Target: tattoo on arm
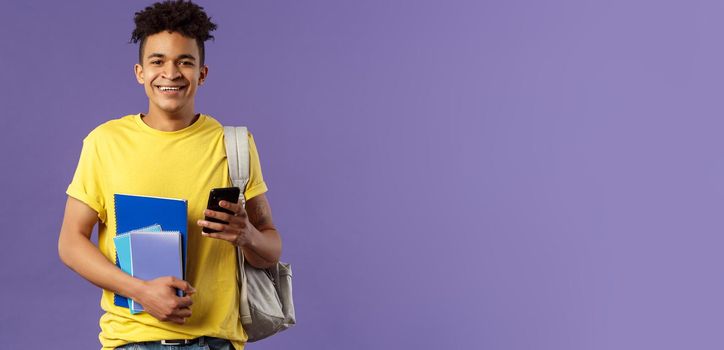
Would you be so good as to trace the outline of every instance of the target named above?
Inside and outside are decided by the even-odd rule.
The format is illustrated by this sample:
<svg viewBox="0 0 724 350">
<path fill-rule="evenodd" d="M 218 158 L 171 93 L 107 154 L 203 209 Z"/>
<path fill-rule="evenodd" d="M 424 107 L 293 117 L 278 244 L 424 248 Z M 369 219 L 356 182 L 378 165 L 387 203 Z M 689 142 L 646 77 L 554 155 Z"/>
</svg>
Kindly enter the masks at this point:
<svg viewBox="0 0 724 350">
<path fill-rule="evenodd" d="M 251 207 L 247 209 L 247 214 L 248 212 L 250 222 L 259 230 L 268 229 L 274 229 L 272 222 L 270 209 L 268 205 L 268 201 L 263 198 L 258 198 L 258 200 L 252 201 Z"/>
</svg>

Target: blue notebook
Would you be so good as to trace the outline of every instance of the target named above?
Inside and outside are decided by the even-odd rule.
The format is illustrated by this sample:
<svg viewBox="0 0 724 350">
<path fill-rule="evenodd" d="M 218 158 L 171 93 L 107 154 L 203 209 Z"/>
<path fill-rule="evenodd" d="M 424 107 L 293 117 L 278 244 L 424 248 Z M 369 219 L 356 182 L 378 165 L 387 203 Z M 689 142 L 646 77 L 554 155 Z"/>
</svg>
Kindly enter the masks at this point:
<svg viewBox="0 0 724 350">
<path fill-rule="evenodd" d="M 113 238 L 116 251 L 116 262 L 122 271 L 132 275 L 131 271 L 130 244 L 130 237 L 128 233 L 124 233 Z M 162 226 L 155 224 L 150 226 L 131 231 L 129 232 L 162 232 Z M 116 294 L 116 298 L 126 298 L 127 300 L 126 305 L 130 305 L 131 299 Z"/>
<path fill-rule="evenodd" d="M 153 225 L 159 225 L 168 231 L 178 231 L 181 237 L 182 271 L 182 278 L 185 278 L 187 242 L 187 201 L 183 199 L 157 197 L 122 194 L 114 194 L 114 206 L 116 221 L 116 236 Z M 114 305 L 129 308 L 129 298 L 116 294 L 114 298 Z M 121 267 L 119 261 L 116 257 L 116 265 Z"/>
<path fill-rule="evenodd" d="M 114 238 L 121 268 L 125 272 L 137 278 L 144 280 L 150 280 L 164 276 L 172 276 L 183 279 L 182 256 L 182 240 L 180 232 L 161 231 L 157 232 L 143 232 L 133 231 Z M 142 305 L 131 299 L 129 307 L 132 315 L 143 311 Z M 183 295 L 179 290 L 177 295 Z"/>
<path fill-rule="evenodd" d="M 129 273 L 125 268 L 124 270 L 123 260 L 128 261 L 127 258 L 123 259 L 121 257 L 128 257 L 130 247 L 129 249 L 127 238 L 127 232 L 122 234 L 116 235 L 113 240 L 116 248 L 116 253 L 115 257 L 116 261 L 116 265 L 120 267 L 123 271 Z M 150 226 L 130 231 L 131 232 L 158 232 L 162 231 L 162 226 L 155 224 Z"/>
</svg>

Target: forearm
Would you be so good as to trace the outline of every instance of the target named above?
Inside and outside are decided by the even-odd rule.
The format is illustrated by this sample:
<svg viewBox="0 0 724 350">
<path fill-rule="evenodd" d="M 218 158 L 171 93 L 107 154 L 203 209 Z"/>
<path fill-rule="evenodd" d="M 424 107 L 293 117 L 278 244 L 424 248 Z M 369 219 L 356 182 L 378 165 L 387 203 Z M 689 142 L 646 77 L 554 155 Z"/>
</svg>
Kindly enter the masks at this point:
<svg viewBox="0 0 724 350">
<path fill-rule="evenodd" d="M 278 232 L 274 229 L 260 230 L 254 228 L 252 238 L 247 245 L 242 246 L 245 258 L 253 266 L 260 268 L 265 268 L 273 266 L 278 262 L 281 255 L 281 240 Z"/>
<path fill-rule="evenodd" d="M 60 237 L 59 244 L 59 255 L 61 259 L 66 265 L 84 278 L 98 287 L 126 296 L 136 299 L 137 292 L 141 290 L 143 281 L 135 278 L 125 273 L 107 259 L 93 243 L 85 237 L 78 235 L 67 234 Z"/>
</svg>

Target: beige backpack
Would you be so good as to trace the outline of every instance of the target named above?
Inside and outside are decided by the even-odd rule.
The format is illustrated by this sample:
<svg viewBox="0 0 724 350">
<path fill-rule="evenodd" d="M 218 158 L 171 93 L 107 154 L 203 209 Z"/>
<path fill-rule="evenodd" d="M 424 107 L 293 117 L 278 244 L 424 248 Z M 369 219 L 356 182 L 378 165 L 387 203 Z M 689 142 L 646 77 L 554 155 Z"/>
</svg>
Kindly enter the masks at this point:
<svg viewBox="0 0 724 350">
<path fill-rule="evenodd" d="M 292 294 L 292 273 L 290 264 L 279 262 L 276 266 L 266 269 L 258 269 L 245 262 L 242 250 L 237 247 L 237 280 L 239 284 L 239 295 L 240 320 L 246 333 L 249 337 L 248 342 L 261 340 L 293 326 L 296 322 Z M 233 127 L 225 126 L 224 131 L 227 157 L 229 166 L 229 173 L 233 185 L 242 189 L 239 202 L 245 205 L 244 191 L 249 179 L 249 153 L 247 127 Z"/>
</svg>

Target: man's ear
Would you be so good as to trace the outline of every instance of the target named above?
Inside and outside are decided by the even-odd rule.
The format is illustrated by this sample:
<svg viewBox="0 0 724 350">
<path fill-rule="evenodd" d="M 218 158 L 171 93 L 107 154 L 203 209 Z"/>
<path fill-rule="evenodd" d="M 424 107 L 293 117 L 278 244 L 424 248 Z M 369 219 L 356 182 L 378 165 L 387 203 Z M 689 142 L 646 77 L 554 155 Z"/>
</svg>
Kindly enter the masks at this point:
<svg viewBox="0 0 724 350">
<path fill-rule="evenodd" d="M 135 64 L 134 67 L 134 71 L 136 79 L 139 84 L 143 85 L 145 81 L 144 82 L 143 75 L 143 66 L 139 64 Z"/>
<path fill-rule="evenodd" d="M 200 68 L 200 74 L 198 82 L 198 85 L 201 86 L 204 82 L 206 78 L 208 75 L 208 66 L 205 65 Z"/>
</svg>

